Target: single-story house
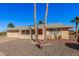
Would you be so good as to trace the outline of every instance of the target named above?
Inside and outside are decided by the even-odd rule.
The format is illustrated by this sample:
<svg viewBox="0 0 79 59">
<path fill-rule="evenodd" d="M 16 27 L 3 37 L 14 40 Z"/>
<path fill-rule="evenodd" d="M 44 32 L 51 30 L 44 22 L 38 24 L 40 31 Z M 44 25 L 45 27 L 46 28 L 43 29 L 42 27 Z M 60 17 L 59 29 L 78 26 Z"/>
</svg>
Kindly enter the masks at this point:
<svg viewBox="0 0 79 59">
<path fill-rule="evenodd" d="M 56 37 L 62 37 L 59 39 L 69 39 L 69 29 L 73 28 L 73 26 L 68 26 L 61 24 L 47 24 L 46 27 L 46 34 L 45 34 L 47 39 L 56 39 Z M 19 27 L 9 28 L 7 30 L 7 37 L 11 37 L 25 39 L 34 39 L 35 37 L 35 33 L 34 26 L 21 26 L 23 27 Z M 44 24 L 40 24 L 42 25 L 38 25 L 38 39 L 44 39 Z"/>
</svg>

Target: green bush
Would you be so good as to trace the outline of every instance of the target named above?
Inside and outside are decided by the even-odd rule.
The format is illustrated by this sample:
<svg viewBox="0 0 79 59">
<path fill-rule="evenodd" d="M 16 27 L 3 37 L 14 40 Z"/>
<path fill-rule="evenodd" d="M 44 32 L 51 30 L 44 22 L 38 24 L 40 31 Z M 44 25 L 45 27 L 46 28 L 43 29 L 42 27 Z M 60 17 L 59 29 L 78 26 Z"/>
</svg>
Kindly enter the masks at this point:
<svg viewBox="0 0 79 59">
<path fill-rule="evenodd" d="M 5 32 L 0 32 L 0 36 L 6 36 L 7 33 Z"/>
</svg>

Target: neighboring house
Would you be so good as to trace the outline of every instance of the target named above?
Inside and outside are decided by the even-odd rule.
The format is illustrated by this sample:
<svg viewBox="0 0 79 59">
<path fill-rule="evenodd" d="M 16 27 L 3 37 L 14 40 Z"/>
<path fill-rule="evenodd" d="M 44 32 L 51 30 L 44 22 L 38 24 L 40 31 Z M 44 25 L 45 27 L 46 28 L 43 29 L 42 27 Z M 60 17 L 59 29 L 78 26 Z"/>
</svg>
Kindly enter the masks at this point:
<svg viewBox="0 0 79 59">
<path fill-rule="evenodd" d="M 47 24 L 46 34 L 45 34 L 48 40 L 49 39 L 56 39 L 55 36 L 58 36 L 56 37 L 61 36 L 61 39 L 69 39 L 69 29 L 73 28 L 73 26 L 66 26 L 62 24 Z M 35 33 L 34 26 L 23 26 L 25 27 L 20 27 L 8 28 L 7 31 L 7 37 L 12 37 L 24 39 L 34 39 L 35 35 Z M 41 23 L 38 27 L 38 39 L 44 39 L 44 25 L 42 24 Z"/>
</svg>

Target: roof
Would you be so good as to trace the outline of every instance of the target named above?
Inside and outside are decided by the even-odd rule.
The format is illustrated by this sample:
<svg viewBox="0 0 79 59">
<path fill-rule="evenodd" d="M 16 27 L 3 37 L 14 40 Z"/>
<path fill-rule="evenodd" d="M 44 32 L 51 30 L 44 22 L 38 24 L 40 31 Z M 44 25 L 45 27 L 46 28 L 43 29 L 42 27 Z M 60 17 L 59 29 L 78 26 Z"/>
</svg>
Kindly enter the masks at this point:
<svg viewBox="0 0 79 59">
<path fill-rule="evenodd" d="M 65 27 L 69 28 L 73 28 L 73 26 L 68 26 L 61 24 L 47 24 L 46 27 L 49 28 L 67 28 Z M 16 30 L 21 29 L 22 30 L 31 29 L 29 28 L 34 29 L 34 28 L 33 24 L 32 26 L 23 26 L 11 28 L 7 28 L 7 30 Z M 42 25 L 38 25 L 38 28 L 44 28 L 44 24 L 40 24 Z"/>
</svg>

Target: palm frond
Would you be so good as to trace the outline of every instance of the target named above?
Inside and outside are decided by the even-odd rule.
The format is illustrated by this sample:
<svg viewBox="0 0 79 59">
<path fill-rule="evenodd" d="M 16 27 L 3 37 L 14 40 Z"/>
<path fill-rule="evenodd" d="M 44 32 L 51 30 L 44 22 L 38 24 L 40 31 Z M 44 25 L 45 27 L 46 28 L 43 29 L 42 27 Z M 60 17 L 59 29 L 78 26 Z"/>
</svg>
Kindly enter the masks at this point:
<svg viewBox="0 0 79 59">
<path fill-rule="evenodd" d="M 75 20 L 71 20 L 70 22 L 75 22 Z"/>
<path fill-rule="evenodd" d="M 77 16 L 74 18 L 77 20 L 79 20 L 79 17 Z"/>
</svg>

